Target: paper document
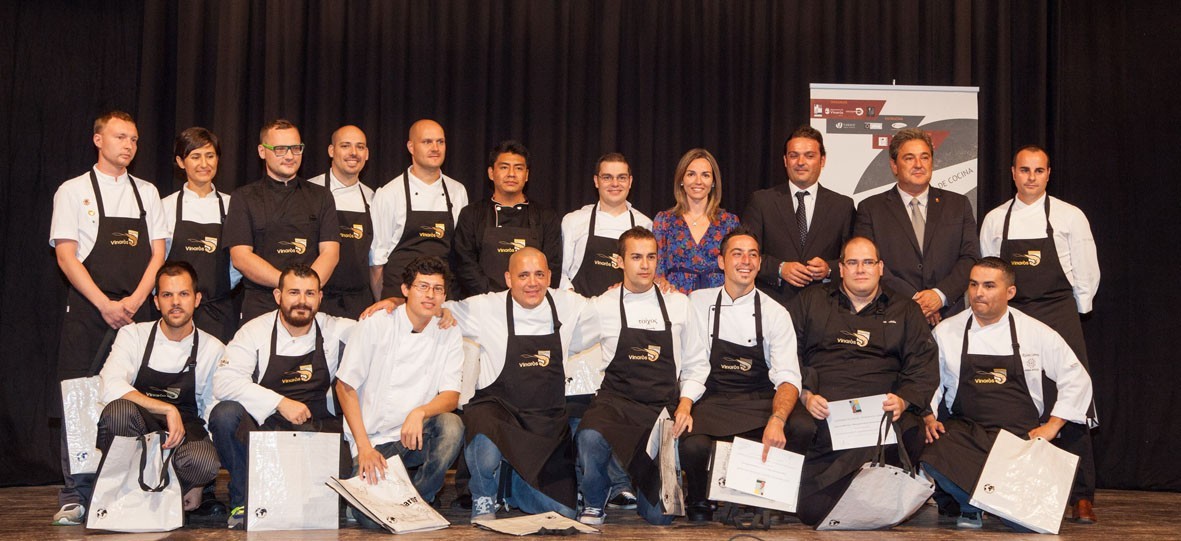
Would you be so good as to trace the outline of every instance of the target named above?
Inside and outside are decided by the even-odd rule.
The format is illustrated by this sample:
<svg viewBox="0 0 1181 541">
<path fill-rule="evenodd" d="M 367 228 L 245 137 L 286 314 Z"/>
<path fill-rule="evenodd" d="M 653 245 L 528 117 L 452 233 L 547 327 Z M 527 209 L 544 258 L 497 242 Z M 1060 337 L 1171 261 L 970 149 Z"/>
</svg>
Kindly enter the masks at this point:
<svg viewBox="0 0 1181 541">
<path fill-rule="evenodd" d="M 873 447 L 877 445 L 880 429 L 884 428 L 881 422 L 884 412 L 882 405 L 888 395 L 883 394 L 828 402 L 829 416 L 827 420 L 831 436 L 832 448 L 835 451 L 865 447 Z M 896 436 L 891 429 L 883 444 L 896 444 Z"/>
<path fill-rule="evenodd" d="M 548 534 L 559 533 L 601 533 L 598 529 L 582 524 L 577 521 L 565 517 L 555 512 L 551 511 L 545 513 L 505 519 L 479 520 L 473 520 L 472 525 L 501 533 L 518 536 L 544 533 Z"/>
<path fill-rule="evenodd" d="M 789 511 L 795 512 L 797 503 L 804 456 L 793 452 L 775 448 L 769 450 L 766 462 L 762 461 L 763 443 L 736 437 L 731 447 L 726 468 L 725 486 L 730 489 L 781 503 Z"/>
<path fill-rule="evenodd" d="M 661 504 L 664 515 L 685 516 L 684 499 L 680 479 L 680 473 L 678 467 L 678 452 L 676 444 L 677 440 L 674 436 L 674 421 L 667 419 L 667 413 L 664 414 L 666 418 L 660 421 L 661 425 L 662 440 L 660 448 L 659 459 L 661 486 Z"/>
<path fill-rule="evenodd" d="M 657 458 L 661 446 L 662 438 L 662 432 L 663 421 L 671 419 L 667 408 L 663 408 L 655 421 L 650 433 L 646 450 L 649 457 L 654 460 Z"/>
<path fill-rule="evenodd" d="M 413 485 L 399 456 L 395 455 L 387 459 L 386 476 L 375 485 L 370 485 L 358 475 L 343 481 L 332 476 L 326 484 L 347 500 L 349 504 L 389 531 L 397 534 L 440 529 L 451 525 L 446 519 L 423 500 Z"/>
</svg>

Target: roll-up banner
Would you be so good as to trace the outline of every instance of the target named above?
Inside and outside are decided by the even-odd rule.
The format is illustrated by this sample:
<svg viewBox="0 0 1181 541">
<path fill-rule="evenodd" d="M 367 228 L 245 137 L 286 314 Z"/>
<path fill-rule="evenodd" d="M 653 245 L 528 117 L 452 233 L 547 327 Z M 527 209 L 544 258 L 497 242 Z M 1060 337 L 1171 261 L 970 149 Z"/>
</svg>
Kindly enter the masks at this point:
<svg viewBox="0 0 1181 541">
<path fill-rule="evenodd" d="M 828 188 L 852 197 L 857 204 L 865 198 L 892 188 L 896 182 L 889 165 L 889 146 L 893 134 L 902 128 L 917 127 L 929 133 L 935 146 L 932 186 L 962 194 L 969 198 L 977 215 L 978 87 L 905 86 L 885 85 L 852 85 L 815 83 L 810 85 L 811 93 L 810 114 L 811 126 L 823 133 L 827 159 L 821 181 Z"/>
</svg>

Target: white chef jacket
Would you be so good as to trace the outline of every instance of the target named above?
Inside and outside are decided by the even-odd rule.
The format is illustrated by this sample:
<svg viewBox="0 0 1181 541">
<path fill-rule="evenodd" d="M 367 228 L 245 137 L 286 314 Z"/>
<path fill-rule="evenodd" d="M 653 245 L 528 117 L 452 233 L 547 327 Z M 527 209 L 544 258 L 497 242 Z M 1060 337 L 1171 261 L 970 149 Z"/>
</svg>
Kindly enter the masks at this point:
<svg viewBox="0 0 1181 541">
<path fill-rule="evenodd" d="M 621 328 L 619 298 L 622 291 L 629 328 L 643 330 L 664 330 L 665 326 L 656 295 L 658 289 L 654 286 L 644 293 L 634 293 L 621 286 L 589 300 L 589 306 L 583 311 L 579 327 L 579 338 L 589 342 L 571 346 L 577 350 L 585 350 L 597 343 L 601 348 L 602 363 L 598 370 L 601 377 L 615 356 Z M 696 328 L 696 319 L 689 317 L 689 297 L 676 291 L 662 294 L 672 329 L 673 354 L 679 381 L 693 381 L 703 384 L 710 372 L 708 357 L 699 348 L 695 351 L 686 351 L 685 343 L 696 341 L 690 336 L 700 336 L 700 330 Z"/>
<path fill-rule="evenodd" d="M 1084 213 L 1076 207 L 1051 196 L 1044 195 L 1031 205 L 1026 205 L 1017 198 L 1012 208 L 1009 235 L 1010 239 L 1044 239 L 1046 230 L 1045 197 L 1051 197 L 1050 208 L 1050 221 L 1054 231 L 1054 243 L 1062 270 L 1073 289 L 1078 311 L 1083 314 L 1091 311 L 1094 297 L 1099 287 L 1100 273 L 1095 242 L 1089 223 Z M 1011 203 L 1007 202 L 989 212 L 982 223 L 980 237 L 980 248 L 983 256 L 999 256 L 1003 233 L 1004 217 Z"/>
<path fill-rule="evenodd" d="M 503 368 L 508 342 L 508 327 L 506 317 L 506 300 L 509 290 L 473 296 L 461 301 L 447 301 L 444 306 L 451 310 L 464 335 L 480 344 L 480 369 L 476 385 L 477 390 L 484 388 L 495 382 Z M 587 299 L 572 291 L 549 289 L 561 323 L 560 336 L 565 355 L 563 364 L 569 377 L 571 364 L 567 362 L 577 351 L 570 346 L 588 342 L 579 335 L 578 323 L 582 311 L 588 303 Z M 529 310 L 513 301 L 514 325 L 517 335 L 545 335 L 553 332 L 553 323 L 548 301 L 543 299 L 539 306 Z"/>
<path fill-rule="evenodd" d="M 563 269 L 559 287 L 564 290 L 573 288 L 572 281 L 580 269 L 585 253 L 589 231 L 591 211 L 597 212 L 595 230 L 596 236 L 607 237 L 618 239 L 623 233 L 632 227 L 631 219 L 633 215 L 637 226 L 652 230 L 652 220 L 637 210 L 628 201 L 627 206 L 628 211 L 616 217 L 597 209 L 598 203 L 588 205 L 564 215 L 561 225 L 563 244 Z"/>
<path fill-rule="evenodd" d="M 55 246 L 55 239 L 73 240 L 78 242 L 77 257 L 83 262 L 93 248 L 99 228 L 99 212 L 88 172 L 63 183 L 55 193 L 49 240 L 50 247 Z M 102 195 L 107 217 L 119 217 L 138 218 L 140 214 L 136 199 L 128 181 L 130 176 L 127 172 L 117 178 L 101 173 L 95 166 L 94 170 Z M 155 240 L 168 238 L 158 191 L 154 184 L 140 179 L 134 179 L 146 213 L 147 231 L 141 239 Z"/>
<path fill-rule="evenodd" d="M 755 346 L 757 338 L 754 317 L 754 302 L 755 292 L 759 294 L 764 338 L 763 349 L 769 368 L 769 378 L 776 390 L 782 383 L 789 383 L 798 389 L 802 388 L 795 331 L 791 318 L 786 309 L 771 297 L 756 288 L 744 296 L 734 299 L 720 287 L 696 290 L 689 295 L 692 317 L 696 318 L 696 331 L 691 342 L 685 343 L 689 352 L 702 352 L 708 364 L 712 343 L 711 335 L 715 318 L 714 309 L 718 294 L 722 292 L 722 317 L 719 330 L 720 339 L 742 346 Z M 682 381 L 682 396 L 697 401 L 705 391 L 705 380 L 697 381 Z"/>
<path fill-rule="evenodd" d="M 213 382 L 215 396 L 219 401 L 238 401 L 260 425 L 277 410 L 277 406 L 284 395 L 255 383 L 253 377 L 257 366 L 259 380 L 265 375 L 270 359 L 270 342 L 272 330 L 277 333 L 276 342 L 277 354 L 285 356 L 305 355 L 315 349 L 315 327 L 303 336 L 292 337 L 284 325 L 275 321 L 278 310 L 266 313 L 242 325 L 226 348 L 225 356 L 214 373 Z M 315 318 L 323 335 L 323 345 L 326 362 L 330 374 L 335 374 L 339 363 L 340 342 L 347 343 L 356 321 L 317 313 Z M 330 398 L 328 405 L 330 411 L 335 414 L 333 402 Z M 331 398 L 331 385 L 325 394 Z"/>
<path fill-rule="evenodd" d="M 99 374 L 102 380 L 102 401 L 108 403 L 135 390 L 134 386 L 153 325 L 161 325 L 161 320 L 151 322 L 135 323 L 120 328 L 112 345 L 112 349 Z M 195 373 L 195 390 L 197 410 L 207 421 L 209 412 L 215 404 L 212 382 L 213 370 L 224 355 L 225 347 L 218 339 L 207 333 L 198 329 L 199 337 Z M 178 373 L 184 368 L 192 351 L 192 332 L 178 343 L 168 339 L 162 329 L 157 329 L 151 357 L 148 362 L 148 367 L 159 372 Z"/>
<path fill-rule="evenodd" d="M 171 250 L 176 223 L 176 198 L 183 194 L 184 215 L 185 221 L 203 224 L 222 223 L 221 211 L 223 207 L 228 212 L 231 195 L 217 192 L 216 187 L 203 197 L 189 189 L 186 183 L 181 190 L 170 195 L 163 199 L 162 204 L 167 235 L 166 244 L 166 257 L 171 254 Z M 230 277 L 230 288 L 236 287 L 242 278 L 242 274 L 231 263 L 228 270 Z M 218 196 L 220 194 L 222 207 L 219 207 Z"/>
<path fill-rule="evenodd" d="M 461 376 L 464 357 L 462 333 L 458 327 L 443 330 L 438 327 L 438 318 L 432 319 L 420 333 L 414 333 L 404 304 L 390 313 L 381 311 L 359 322 L 353 329 L 336 377 L 357 390 L 365 429 L 371 444 L 375 447 L 384 443 L 400 441 L 400 431 L 406 417 L 412 410 L 429 402 L 443 391 L 461 392 Z M 346 421 L 345 435 L 356 457 L 357 444 Z"/>
<path fill-rule="evenodd" d="M 1092 400 L 1092 382 L 1085 369 L 1060 335 L 1048 326 L 1010 306 L 1007 313 L 994 324 L 982 327 L 974 320 L 970 330 L 968 352 L 972 354 L 999 355 L 1011 355 L 1013 351 L 1008 316 L 1008 311 L 1013 314 L 1025 372 L 1024 376 L 1033 401 L 1039 413 L 1044 413 L 1044 396 L 1042 384 L 1042 372 L 1057 383 L 1058 397 L 1051 414 L 1070 422 L 1085 423 L 1087 410 Z M 959 384 L 962 344 L 967 318 L 972 316 L 972 310 L 965 310 L 954 316 L 943 320 L 934 330 L 934 337 L 938 346 L 941 383 L 932 400 L 932 411 L 936 411 L 941 400 L 950 408 L 955 400 Z"/>
<path fill-rule="evenodd" d="M 357 212 L 364 212 L 366 201 L 372 206 L 375 194 L 373 190 L 359 180 L 355 185 L 346 186 L 329 172 L 308 179 L 308 182 L 321 186 L 325 186 L 325 176 L 331 177 L 331 185 L 329 189 L 333 196 L 338 211 Z"/>
<path fill-rule="evenodd" d="M 469 203 L 466 187 L 460 182 L 445 175 L 441 175 L 441 180 L 428 185 L 407 170 L 377 190 L 373 200 L 371 212 L 374 224 L 374 236 L 370 251 L 370 264 L 374 266 L 384 265 L 402 237 L 405 224 L 407 219 L 403 176 L 409 174 L 411 201 L 414 211 L 447 211 L 447 200 L 444 196 L 443 183 L 446 183 L 447 193 L 451 199 L 453 219 L 457 224 L 460 211 Z"/>
</svg>

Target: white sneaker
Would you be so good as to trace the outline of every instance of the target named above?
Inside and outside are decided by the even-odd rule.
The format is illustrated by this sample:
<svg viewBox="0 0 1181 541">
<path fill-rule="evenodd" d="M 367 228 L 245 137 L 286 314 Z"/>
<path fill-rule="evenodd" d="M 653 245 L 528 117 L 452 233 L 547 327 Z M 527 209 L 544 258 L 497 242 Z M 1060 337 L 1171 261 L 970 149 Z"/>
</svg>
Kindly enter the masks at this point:
<svg viewBox="0 0 1181 541">
<path fill-rule="evenodd" d="M 602 525 L 605 521 L 605 513 L 601 508 L 585 507 L 577 519 L 581 523 L 589 525 Z"/>
<path fill-rule="evenodd" d="M 85 506 L 76 503 L 64 504 L 59 511 L 54 515 L 52 524 L 62 526 L 72 526 L 81 525 L 85 522 L 86 510 Z"/>
</svg>

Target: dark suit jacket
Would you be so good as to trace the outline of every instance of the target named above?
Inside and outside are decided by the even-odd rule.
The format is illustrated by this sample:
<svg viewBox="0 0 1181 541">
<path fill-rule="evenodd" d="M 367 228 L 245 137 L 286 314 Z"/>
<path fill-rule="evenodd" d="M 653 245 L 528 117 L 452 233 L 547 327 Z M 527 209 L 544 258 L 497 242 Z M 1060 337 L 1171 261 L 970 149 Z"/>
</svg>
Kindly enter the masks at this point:
<svg viewBox="0 0 1181 541">
<path fill-rule="evenodd" d="M 806 262 L 815 256 L 827 260 L 831 270 L 830 279 L 838 279 L 837 261 L 843 243 L 850 237 L 855 213 L 852 199 L 817 184 L 813 186 L 816 203 L 805 247 L 799 245 L 799 233 L 789 183 L 754 192 L 740 222 L 758 235 L 761 242 L 762 264 L 758 277 L 758 285 L 786 307 L 802 288 L 780 281 L 778 271 L 782 262 Z"/>
<path fill-rule="evenodd" d="M 940 313 L 945 317 L 957 313 L 964 308 L 962 299 L 966 289 L 971 268 L 980 256 L 976 224 L 969 201 L 962 195 L 933 187 L 929 189 L 927 214 L 921 253 L 906 207 L 895 186 L 886 191 L 863 200 L 858 207 L 854 235 L 867 237 L 876 243 L 885 266 L 885 273 L 882 284 L 899 294 L 910 297 L 920 290 L 938 288 L 946 297 L 949 303 Z"/>
</svg>

